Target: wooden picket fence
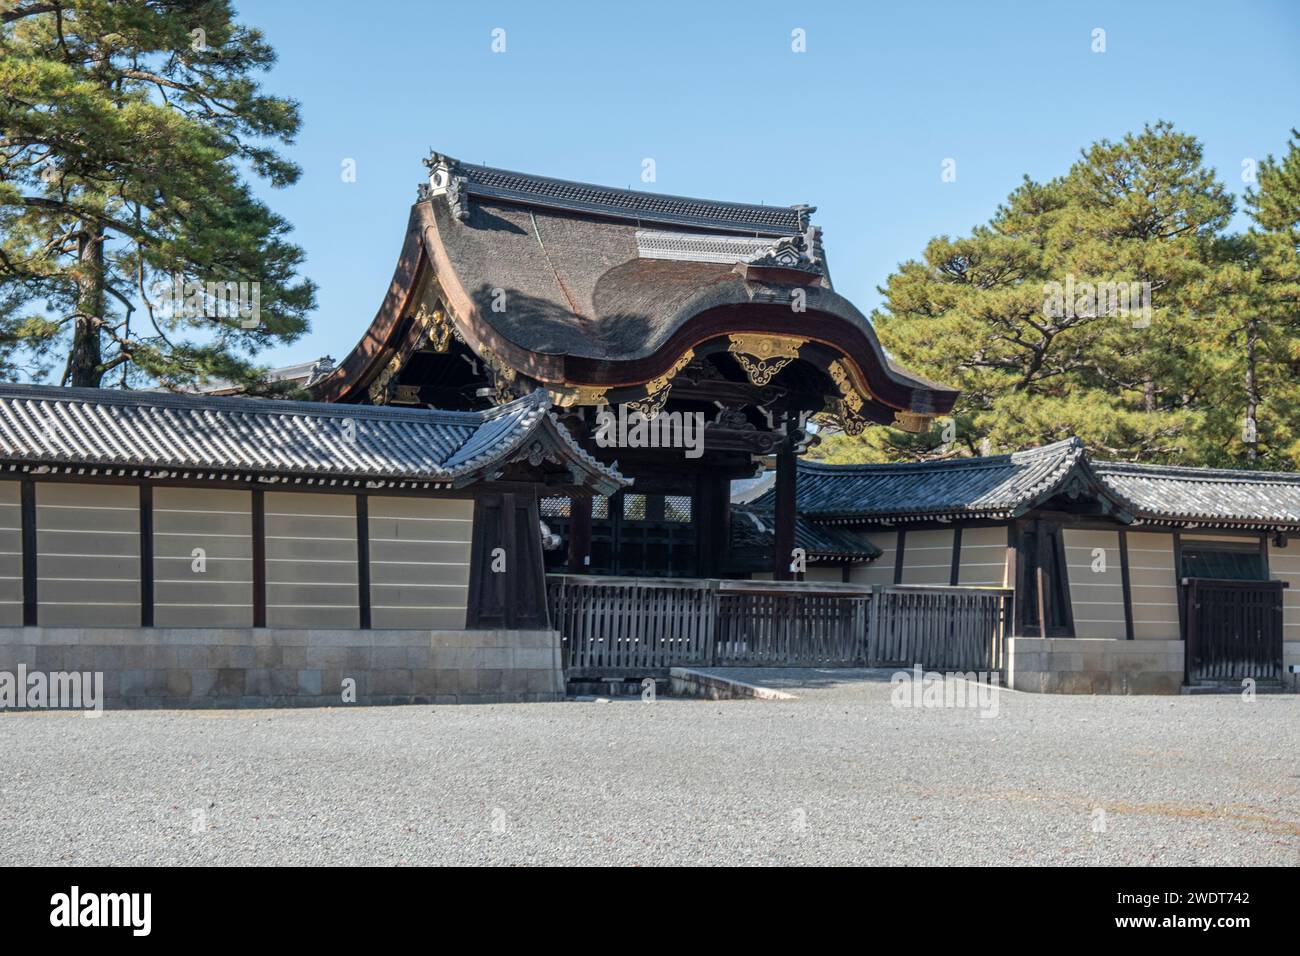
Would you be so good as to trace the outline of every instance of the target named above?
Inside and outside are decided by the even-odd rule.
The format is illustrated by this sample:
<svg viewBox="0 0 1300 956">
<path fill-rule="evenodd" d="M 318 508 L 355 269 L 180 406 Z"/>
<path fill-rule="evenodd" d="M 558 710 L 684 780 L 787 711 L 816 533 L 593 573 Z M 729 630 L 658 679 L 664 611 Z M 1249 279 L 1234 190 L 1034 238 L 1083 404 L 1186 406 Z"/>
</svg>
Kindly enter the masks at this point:
<svg viewBox="0 0 1300 956">
<path fill-rule="evenodd" d="M 850 585 L 816 582 L 771 582 L 707 579 L 657 579 L 570 575 L 548 576 L 548 595 L 552 625 L 562 634 L 566 672 L 572 678 L 657 676 L 676 666 L 914 666 L 950 671 L 1003 671 L 1013 592 L 997 588 Z"/>
</svg>

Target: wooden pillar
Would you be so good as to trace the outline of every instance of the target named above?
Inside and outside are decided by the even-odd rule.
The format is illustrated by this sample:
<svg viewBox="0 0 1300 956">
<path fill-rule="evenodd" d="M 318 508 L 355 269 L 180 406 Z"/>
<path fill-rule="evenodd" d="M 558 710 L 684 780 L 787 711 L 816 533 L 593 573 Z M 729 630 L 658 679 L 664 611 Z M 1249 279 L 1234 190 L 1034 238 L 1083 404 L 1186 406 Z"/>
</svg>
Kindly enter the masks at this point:
<svg viewBox="0 0 1300 956">
<path fill-rule="evenodd" d="M 153 525 L 153 486 L 143 482 L 139 487 L 139 510 L 141 627 L 153 627 L 155 620 L 154 536 Z"/>
<path fill-rule="evenodd" d="M 1039 628 L 1038 635 L 1041 639 L 1048 637 L 1048 613 L 1051 603 L 1048 592 L 1050 581 L 1047 571 L 1049 555 L 1047 535 L 1042 521 L 1035 521 L 1036 551 L 1036 564 L 1035 568 L 1036 584 L 1037 611 Z"/>
<path fill-rule="evenodd" d="M 796 476 L 797 472 L 795 452 L 786 441 L 776 455 L 774 561 L 773 571 L 775 580 L 789 580 L 793 578 L 790 568 L 795 541 Z"/>
<path fill-rule="evenodd" d="M 370 570 L 370 544 L 368 498 L 367 494 L 357 494 L 355 500 L 357 549 L 359 628 L 369 630 L 372 626 L 372 614 Z"/>
<path fill-rule="evenodd" d="M 264 490 L 254 489 L 252 493 L 252 528 L 253 540 L 252 544 L 253 582 L 253 628 L 267 628 L 267 587 L 266 564 L 265 509 Z"/>
<path fill-rule="evenodd" d="M 700 472 L 696 477 L 692 506 L 692 518 L 696 531 L 696 574 L 700 577 L 719 577 L 728 561 L 730 538 L 730 478 Z"/>
<path fill-rule="evenodd" d="M 23 592 L 23 626 L 34 626 L 38 625 L 38 545 L 36 521 L 36 502 L 35 483 L 30 479 L 23 479 L 20 486 Z"/>
<path fill-rule="evenodd" d="M 573 496 L 570 500 L 570 514 L 567 569 L 569 573 L 576 574 L 587 573 L 591 550 L 592 520 L 592 496 Z"/>
</svg>

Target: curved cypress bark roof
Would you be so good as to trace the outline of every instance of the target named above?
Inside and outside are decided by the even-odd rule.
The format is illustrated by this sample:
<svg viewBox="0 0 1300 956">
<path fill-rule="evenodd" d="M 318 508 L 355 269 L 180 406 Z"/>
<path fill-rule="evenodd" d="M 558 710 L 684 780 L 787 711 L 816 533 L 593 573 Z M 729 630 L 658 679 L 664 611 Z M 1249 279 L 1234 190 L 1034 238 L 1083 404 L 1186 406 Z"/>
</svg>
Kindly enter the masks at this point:
<svg viewBox="0 0 1300 956">
<path fill-rule="evenodd" d="M 865 316 L 832 288 L 818 230 L 807 222 L 812 207 L 771 207 L 707 201 L 614 189 L 463 164 L 434 154 L 432 184 L 413 208 L 401 259 L 384 306 L 356 348 L 314 390 L 324 401 L 356 401 L 381 358 L 399 347 L 418 281 L 433 276 L 461 339 L 470 347 L 547 386 L 623 387 L 647 383 L 668 372 L 685 351 L 732 334 L 757 333 L 798 338 L 846 358 L 870 397 L 897 411 L 934 415 L 949 412 L 958 393 L 900 368 L 887 358 Z"/>
</svg>

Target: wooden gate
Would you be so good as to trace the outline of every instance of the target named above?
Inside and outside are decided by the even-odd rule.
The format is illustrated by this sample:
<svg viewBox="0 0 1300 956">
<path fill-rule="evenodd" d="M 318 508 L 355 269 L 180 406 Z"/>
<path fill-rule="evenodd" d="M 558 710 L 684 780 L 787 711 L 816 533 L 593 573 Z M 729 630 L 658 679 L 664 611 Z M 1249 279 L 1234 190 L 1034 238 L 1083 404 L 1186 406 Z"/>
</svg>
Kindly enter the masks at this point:
<svg viewBox="0 0 1300 956">
<path fill-rule="evenodd" d="M 1186 676 L 1188 683 L 1200 681 L 1236 681 L 1246 678 L 1258 680 L 1280 680 L 1282 675 L 1283 641 L 1283 592 L 1286 582 L 1184 578 L 1183 582 Z"/>
</svg>

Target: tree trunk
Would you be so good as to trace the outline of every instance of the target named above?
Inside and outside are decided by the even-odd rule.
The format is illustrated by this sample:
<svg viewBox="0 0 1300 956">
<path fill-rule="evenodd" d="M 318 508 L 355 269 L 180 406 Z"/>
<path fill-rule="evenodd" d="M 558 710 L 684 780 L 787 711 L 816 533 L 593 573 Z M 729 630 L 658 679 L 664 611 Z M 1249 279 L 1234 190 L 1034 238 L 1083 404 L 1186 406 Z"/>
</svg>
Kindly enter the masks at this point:
<svg viewBox="0 0 1300 956">
<path fill-rule="evenodd" d="M 1256 374 L 1257 324 L 1256 319 L 1249 319 L 1246 328 L 1246 368 L 1245 384 L 1247 404 L 1246 415 L 1249 440 L 1245 442 L 1248 462 L 1252 465 L 1256 464 L 1258 459 L 1258 433 L 1257 410 L 1259 399 Z"/>
<path fill-rule="evenodd" d="M 71 386 L 100 387 L 103 375 L 101 337 L 100 328 L 104 318 L 104 235 L 101 228 L 89 227 L 82 231 L 78 240 L 78 300 L 73 337 L 65 379 Z"/>
</svg>

